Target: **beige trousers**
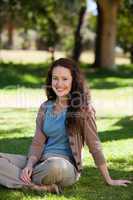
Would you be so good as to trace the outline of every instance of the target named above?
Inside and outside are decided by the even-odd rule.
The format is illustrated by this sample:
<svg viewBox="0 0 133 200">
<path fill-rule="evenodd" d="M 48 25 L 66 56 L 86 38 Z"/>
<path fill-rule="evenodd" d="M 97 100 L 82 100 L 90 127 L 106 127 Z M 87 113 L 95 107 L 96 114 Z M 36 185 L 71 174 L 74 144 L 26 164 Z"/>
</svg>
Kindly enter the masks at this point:
<svg viewBox="0 0 133 200">
<path fill-rule="evenodd" d="M 40 162 L 41 163 L 36 164 L 33 170 L 32 177 L 32 182 L 36 184 L 51 184 L 55 183 L 60 185 L 63 186 L 67 186 L 71 185 L 77 181 L 77 173 L 75 167 L 67 160 L 63 158 L 59 157 L 50 157 L 45 160 Z M 26 156 L 13 154 L 1 153 L 0 154 L 0 185 L 2 185 L 9 188 L 22 188 L 26 185 L 19 179 L 21 171 L 24 168 L 27 161 Z"/>
</svg>

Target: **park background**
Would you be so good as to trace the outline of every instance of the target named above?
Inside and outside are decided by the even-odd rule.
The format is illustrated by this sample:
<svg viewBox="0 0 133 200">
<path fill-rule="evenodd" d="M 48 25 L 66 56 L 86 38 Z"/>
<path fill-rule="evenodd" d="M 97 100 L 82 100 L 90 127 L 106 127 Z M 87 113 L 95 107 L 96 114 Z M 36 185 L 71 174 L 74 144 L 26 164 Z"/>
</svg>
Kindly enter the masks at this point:
<svg viewBox="0 0 133 200">
<path fill-rule="evenodd" d="M 36 1 L 28 0 L 1 0 L 0 3 L 0 152 L 15 153 L 26 154 L 30 143 L 34 134 L 36 113 L 40 104 L 46 99 L 44 88 L 45 88 L 45 79 L 49 65 L 57 58 L 64 57 L 68 57 L 72 58 L 79 64 L 81 69 L 84 73 L 88 84 L 91 89 L 92 101 L 96 110 L 97 122 L 99 136 L 101 140 L 105 157 L 106 157 L 110 173 L 113 178 L 124 178 L 133 180 L 133 0 L 99 0 L 95 1 L 75 0 L 70 1 L 48 0 L 40 0 Z M 5 200 L 30 199 L 28 200 L 40 199 L 49 200 L 56 199 L 62 199 L 81 200 L 85 199 L 92 200 L 131 200 L 133 197 L 133 186 L 123 187 L 110 187 L 105 184 L 94 164 L 93 160 L 86 147 L 84 148 L 84 167 L 83 174 L 79 182 L 73 186 L 66 188 L 64 194 L 60 196 L 42 193 L 12 190 L 9 190 L 1 186 L 0 189 L 0 199 Z"/>
</svg>

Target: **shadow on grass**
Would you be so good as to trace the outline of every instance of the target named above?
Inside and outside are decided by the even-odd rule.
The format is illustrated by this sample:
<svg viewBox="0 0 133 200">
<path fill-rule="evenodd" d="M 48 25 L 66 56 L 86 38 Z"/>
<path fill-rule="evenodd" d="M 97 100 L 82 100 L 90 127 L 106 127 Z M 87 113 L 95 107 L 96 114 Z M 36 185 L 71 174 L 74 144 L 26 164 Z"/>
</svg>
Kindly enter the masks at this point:
<svg viewBox="0 0 133 200">
<path fill-rule="evenodd" d="M 21 154 L 26 154 L 28 150 L 32 140 L 32 137 L 20 137 L 18 138 L 12 138 L 4 139 L 0 139 L 0 152 L 10 153 Z"/>
<path fill-rule="evenodd" d="M 100 138 L 102 142 L 117 140 L 132 138 L 133 138 L 133 117 L 131 116 L 128 116 L 121 118 L 118 122 L 113 125 L 116 126 L 120 126 L 120 128 L 116 130 L 109 130 L 108 132 L 108 130 L 101 132 L 99 131 Z"/>
<path fill-rule="evenodd" d="M 0 88 L 15 88 L 19 86 L 30 87 L 35 88 L 39 88 L 44 84 L 44 80 L 46 76 L 50 63 L 38 64 L 25 64 L 5 63 L 0 63 Z M 133 86 L 133 82 L 131 82 L 133 75 L 132 65 L 128 65 L 131 67 L 123 66 L 119 66 L 117 70 L 93 69 L 92 70 L 91 65 L 87 65 L 81 64 L 81 68 L 85 73 L 86 78 L 90 84 L 91 88 L 100 89 L 111 89 L 121 87 Z M 111 81 L 110 78 L 114 78 Z"/>
<path fill-rule="evenodd" d="M 123 87 L 128 87 L 128 86 L 132 87 L 133 85 L 132 79 L 133 75 L 133 65 L 128 65 L 130 66 L 122 65 L 116 67 L 118 67 L 117 70 L 98 69 L 92 69 L 91 66 L 88 65 L 88 69 L 87 67 L 83 67 L 83 70 L 86 78 L 90 84 L 91 88 L 98 89 L 111 89 Z"/>
<path fill-rule="evenodd" d="M 24 126 L 23 128 L 22 126 L 19 128 L 14 128 L 7 130 L 0 130 L 0 135 L 4 137 L 4 136 L 7 137 L 7 136 L 11 137 L 15 134 L 17 133 L 19 135 L 20 133 L 20 137 L 18 138 L 6 138 L 0 139 L 0 151 L 7 151 L 7 153 L 10 149 L 11 153 L 14 148 L 16 151 L 18 146 L 19 148 L 17 149 L 21 151 L 19 152 L 24 152 L 20 150 L 22 149 L 25 153 L 25 148 L 28 148 L 28 144 L 29 145 L 32 138 L 33 137 L 28 137 L 28 131 L 27 133 L 27 137 L 22 137 L 22 135 L 25 131 L 27 127 Z M 99 135 L 102 142 L 117 140 L 132 138 L 133 138 L 133 117 L 131 116 L 127 116 L 119 119 L 113 126 L 120 126 L 120 128 L 115 130 L 108 130 L 100 132 L 99 130 Z M 7 145 L 8 143 L 8 147 Z"/>
<path fill-rule="evenodd" d="M 97 168 L 92 167 L 88 166 L 84 166 L 84 167 L 81 178 L 80 179 L 77 183 L 72 186 L 65 188 L 64 192 L 62 195 L 58 196 L 50 194 L 30 191 L 24 190 L 7 189 L 7 188 L 0 186 L 0 198 L 3 200 L 16 200 L 21 199 L 19 200 L 25 199 L 40 198 L 40 197 L 46 200 L 55 199 L 60 199 L 60 197 L 68 199 L 83 200 L 85 199 L 90 200 L 100 200 L 98 199 L 107 200 L 131 200 L 132 192 L 133 188 L 133 184 L 128 186 L 126 189 L 123 187 L 110 187 L 105 184 Z M 28 150 L 31 143 L 32 138 L 30 137 L 22 137 L 18 138 L 14 138 L 2 139 L 0 141 L 0 152 L 11 153 L 21 154 L 23 155 L 27 154 L 27 150 Z M 126 170 L 130 165 L 132 166 L 133 161 L 133 157 L 126 159 L 122 158 L 118 159 L 112 159 L 110 160 L 114 169 L 109 169 L 111 177 L 115 179 L 128 179 L 132 180 L 133 179 L 133 175 L 132 171 Z M 120 123 L 125 125 L 125 120 L 121 119 L 118 123 Z"/>
<path fill-rule="evenodd" d="M 132 194 L 133 184 L 130 184 L 127 188 L 120 186 L 108 186 L 103 180 L 99 172 L 96 168 L 85 166 L 83 170 L 82 175 L 78 182 L 75 184 L 66 188 L 65 189 L 63 194 L 59 195 L 59 196 L 42 192 L 35 192 L 28 190 L 28 191 L 23 189 L 21 190 L 8 189 L 1 186 L 0 189 L 0 196 L 3 197 L 2 200 L 7 200 L 27 199 L 27 198 L 32 200 L 32 198 L 40 199 L 40 197 L 45 200 L 56 199 L 64 199 L 83 200 L 87 199 L 88 200 L 100 200 L 98 199 L 107 200 L 131 200 L 132 198 Z M 125 179 L 132 180 L 133 176 L 132 172 L 130 171 L 118 170 L 110 169 L 110 174 L 112 178 L 117 179 Z M 116 160 L 114 164 L 120 161 L 118 160 L 120 159 Z"/>
<path fill-rule="evenodd" d="M 18 86 L 22 86 L 36 88 L 41 87 L 44 83 L 44 79 L 46 75 L 48 68 L 48 63 L 40 64 L 23 64 L 5 63 L 0 63 L 0 88 L 12 88 Z"/>
</svg>

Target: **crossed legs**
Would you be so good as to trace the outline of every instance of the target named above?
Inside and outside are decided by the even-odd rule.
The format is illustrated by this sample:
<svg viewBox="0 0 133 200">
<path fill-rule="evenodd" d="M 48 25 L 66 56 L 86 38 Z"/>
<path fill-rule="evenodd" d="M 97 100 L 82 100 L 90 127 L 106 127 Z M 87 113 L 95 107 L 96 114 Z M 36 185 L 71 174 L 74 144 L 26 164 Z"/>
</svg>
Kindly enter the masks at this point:
<svg viewBox="0 0 133 200">
<path fill-rule="evenodd" d="M 55 184 L 59 186 L 67 186 L 71 185 L 76 182 L 76 172 L 75 168 L 70 162 L 63 158 L 57 157 L 51 157 L 36 165 L 33 170 L 32 177 L 33 189 L 38 189 L 50 191 L 50 184 L 53 188 L 54 184 Z M 20 179 L 20 174 L 26 163 L 26 156 L 11 154 L 0 153 L 0 184 L 5 186 L 9 188 L 22 188 L 26 186 Z M 49 189 L 45 189 L 47 188 L 44 186 L 49 186 Z"/>
</svg>

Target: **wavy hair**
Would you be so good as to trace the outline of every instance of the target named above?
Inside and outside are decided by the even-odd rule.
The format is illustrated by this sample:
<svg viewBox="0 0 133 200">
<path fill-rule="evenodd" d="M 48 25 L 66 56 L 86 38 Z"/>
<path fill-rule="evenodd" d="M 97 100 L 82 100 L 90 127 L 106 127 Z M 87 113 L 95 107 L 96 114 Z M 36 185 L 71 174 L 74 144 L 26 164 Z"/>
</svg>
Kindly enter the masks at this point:
<svg viewBox="0 0 133 200">
<path fill-rule="evenodd" d="M 58 66 L 63 67 L 69 69 L 72 77 L 72 85 L 71 90 L 68 96 L 69 96 L 68 101 L 68 107 L 66 116 L 65 125 L 67 129 L 69 134 L 75 134 L 80 133 L 81 137 L 82 137 L 82 141 L 84 141 L 84 137 L 83 130 L 84 130 L 83 123 L 83 117 L 84 117 L 86 112 L 85 112 L 91 97 L 90 96 L 90 91 L 85 80 L 84 76 L 79 67 L 73 60 L 66 58 L 62 58 L 55 60 L 52 64 L 48 72 L 46 80 L 46 91 L 47 99 L 50 100 L 55 100 L 57 96 L 56 95 L 52 88 L 52 72 L 54 68 Z"/>
</svg>

